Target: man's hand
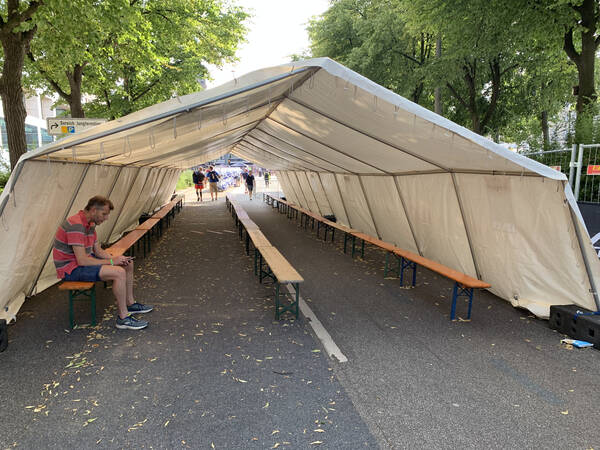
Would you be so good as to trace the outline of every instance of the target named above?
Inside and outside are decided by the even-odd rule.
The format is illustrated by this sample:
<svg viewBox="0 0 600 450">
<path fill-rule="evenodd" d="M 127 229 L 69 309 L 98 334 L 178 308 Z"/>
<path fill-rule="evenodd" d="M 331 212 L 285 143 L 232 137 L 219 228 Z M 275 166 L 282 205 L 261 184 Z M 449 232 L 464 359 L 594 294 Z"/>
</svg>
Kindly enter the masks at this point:
<svg viewBox="0 0 600 450">
<path fill-rule="evenodd" d="M 125 255 L 121 255 L 114 258 L 113 259 L 114 265 L 125 266 L 129 265 L 133 259 L 132 257 L 124 256 Z"/>
</svg>

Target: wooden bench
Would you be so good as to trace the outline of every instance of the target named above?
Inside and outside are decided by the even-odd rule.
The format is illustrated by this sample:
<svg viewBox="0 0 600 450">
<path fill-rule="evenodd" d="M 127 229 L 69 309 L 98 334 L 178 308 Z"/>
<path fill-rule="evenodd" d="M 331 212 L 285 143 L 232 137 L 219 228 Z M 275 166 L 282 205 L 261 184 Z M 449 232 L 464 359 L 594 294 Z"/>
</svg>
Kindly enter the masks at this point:
<svg viewBox="0 0 600 450">
<path fill-rule="evenodd" d="M 304 281 L 303 277 L 296 271 L 282 254 L 274 247 L 258 247 L 259 257 L 259 282 L 266 278 L 271 278 L 275 285 L 275 314 L 277 321 L 281 314 L 287 311 L 291 312 L 297 319 L 299 310 L 299 284 Z M 295 296 L 289 304 L 283 304 L 281 300 L 285 297 L 285 292 L 280 294 L 280 286 L 289 284 L 295 289 Z"/>
<path fill-rule="evenodd" d="M 450 268 L 442 264 L 406 250 L 402 249 L 391 244 L 361 232 L 352 232 L 352 256 L 354 256 L 355 250 L 355 241 L 358 237 L 362 242 L 361 253 L 364 258 L 364 247 L 365 241 L 386 251 L 386 261 L 384 271 L 384 278 L 390 270 L 399 275 L 401 287 L 404 285 L 404 271 L 407 269 L 412 269 L 412 286 L 416 286 L 416 277 L 417 265 L 437 273 L 455 282 L 454 284 L 451 309 L 451 320 L 455 320 L 456 305 L 458 297 L 463 296 L 469 298 L 467 319 L 470 319 L 471 315 L 473 295 L 473 290 L 491 288 L 490 284 L 472 277 Z M 396 269 L 387 269 L 389 268 L 388 261 L 390 253 L 397 258 L 398 265 Z"/>
<path fill-rule="evenodd" d="M 275 316 L 277 321 L 285 311 L 291 312 L 297 319 L 299 308 L 299 283 L 305 281 L 279 251 L 271 244 L 258 227 L 248 216 L 245 210 L 234 201 L 226 197 L 226 203 L 239 228 L 240 240 L 244 229 L 246 234 L 246 254 L 249 255 L 250 240 L 254 247 L 254 272 L 259 278 L 260 283 L 266 278 L 272 279 L 275 285 Z M 286 293 L 280 291 L 280 287 L 289 284 L 295 289 L 295 296 L 290 303 L 286 304 L 281 300 L 286 299 Z"/>
<path fill-rule="evenodd" d="M 96 299 L 95 282 L 68 281 L 64 281 L 58 285 L 59 290 L 68 290 L 69 300 L 69 318 L 70 328 L 73 329 L 75 325 L 74 322 L 74 301 L 91 301 L 91 325 L 96 326 Z"/>
</svg>

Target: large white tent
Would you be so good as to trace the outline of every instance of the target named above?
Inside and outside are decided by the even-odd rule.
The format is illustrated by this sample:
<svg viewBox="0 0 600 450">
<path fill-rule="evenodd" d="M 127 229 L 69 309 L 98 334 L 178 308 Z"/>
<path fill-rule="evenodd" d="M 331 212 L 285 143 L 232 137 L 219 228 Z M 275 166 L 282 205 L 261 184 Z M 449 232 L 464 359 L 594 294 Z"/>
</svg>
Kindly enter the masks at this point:
<svg viewBox="0 0 600 450">
<path fill-rule="evenodd" d="M 548 316 L 550 305 L 574 303 L 596 311 L 598 302 L 596 286 L 600 276 L 600 265 L 564 174 L 516 154 L 397 95 L 329 59 L 312 59 L 253 72 L 219 87 L 161 103 L 27 153 L 19 161 L 0 200 L 0 319 L 13 320 L 24 299 L 58 282 L 50 255 L 55 231 L 63 219 L 82 208 L 89 197 L 98 194 L 109 196 L 116 206 L 110 220 L 98 229 L 101 242 L 113 242 L 124 232 L 134 227 L 140 214 L 151 211 L 169 199 L 181 170 L 216 158 L 230 152 L 276 172 L 287 199 L 321 215 L 334 214 L 340 222 L 492 284 L 491 292 L 542 317 Z"/>
</svg>

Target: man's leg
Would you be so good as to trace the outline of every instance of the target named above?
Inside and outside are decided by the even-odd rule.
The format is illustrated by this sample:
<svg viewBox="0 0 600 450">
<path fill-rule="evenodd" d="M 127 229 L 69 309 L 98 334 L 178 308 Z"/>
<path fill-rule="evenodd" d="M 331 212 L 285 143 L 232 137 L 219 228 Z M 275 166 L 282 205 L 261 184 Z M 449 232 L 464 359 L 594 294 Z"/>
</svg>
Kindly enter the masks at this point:
<svg viewBox="0 0 600 450">
<path fill-rule="evenodd" d="M 133 289 L 134 273 L 134 264 L 132 260 L 128 265 L 124 267 L 126 274 L 126 303 L 128 307 L 134 303 Z"/>
<path fill-rule="evenodd" d="M 128 290 L 127 281 L 127 276 L 125 268 L 120 266 L 104 265 L 100 268 L 100 278 L 104 281 L 112 281 L 112 288 L 116 299 L 119 317 L 123 319 L 129 315 L 127 308 L 127 288 Z"/>
</svg>

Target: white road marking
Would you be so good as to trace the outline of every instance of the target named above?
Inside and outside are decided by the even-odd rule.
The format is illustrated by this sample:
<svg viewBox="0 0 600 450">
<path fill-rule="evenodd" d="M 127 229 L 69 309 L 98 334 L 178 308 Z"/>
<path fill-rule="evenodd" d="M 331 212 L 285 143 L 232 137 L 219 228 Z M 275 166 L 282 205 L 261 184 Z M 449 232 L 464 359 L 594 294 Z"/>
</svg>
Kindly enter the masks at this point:
<svg viewBox="0 0 600 450">
<path fill-rule="evenodd" d="M 316 316 L 300 295 L 299 297 L 299 308 L 302 313 L 308 320 L 313 330 L 322 343 L 326 351 L 330 357 L 333 357 L 340 362 L 347 362 L 348 360 L 344 354 L 341 351 L 330 335 Z M 296 295 L 295 289 L 288 283 L 287 288 L 292 297 Z"/>
</svg>

